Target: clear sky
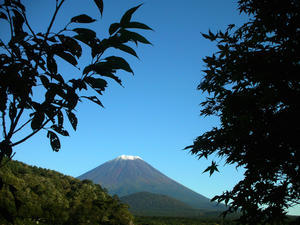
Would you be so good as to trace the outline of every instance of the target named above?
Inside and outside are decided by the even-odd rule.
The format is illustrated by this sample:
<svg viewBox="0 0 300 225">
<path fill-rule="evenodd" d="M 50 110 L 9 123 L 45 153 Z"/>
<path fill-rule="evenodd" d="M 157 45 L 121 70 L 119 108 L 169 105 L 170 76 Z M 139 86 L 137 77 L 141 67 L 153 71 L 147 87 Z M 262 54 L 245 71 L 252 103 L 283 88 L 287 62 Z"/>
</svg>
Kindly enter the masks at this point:
<svg viewBox="0 0 300 225">
<path fill-rule="evenodd" d="M 246 17 L 238 13 L 236 0 L 187 0 L 183 1 L 175 0 L 104 0 L 104 14 L 102 20 L 92 0 L 66 0 L 55 24 L 54 29 L 61 29 L 71 17 L 85 13 L 99 20 L 91 26 L 96 30 L 100 37 L 107 37 L 109 24 L 118 21 L 126 10 L 143 2 L 145 3 L 134 15 L 133 19 L 146 24 L 153 28 L 154 32 L 143 32 L 144 36 L 153 43 L 153 46 L 140 45 L 136 50 L 141 60 L 128 55 L 126 57 L 136 75 L 120 73 L 125 89 L 111 82 L 101 99 L 105 107 L 100 109 L 97 105 L 87 102 L 83 103 L 77 106 L 79 123 L 77 131 L 73 132 L 69 125 L 70 137 L 61 137 L 62 149 L 57 153 L 52 151 L 45 133 L 42 132 L 15 148 L 16 154 L 14 158 L 29 164 L 51 169 L 76 177 L 99 165 L 120 155 L 137 155 L 168 176 L 195 191 L 210 198 L 233 187 L 243 176 L 243 170 L 228 166 L 219 168 L 221 173 L 215 174 L 210 178 L 208 173 L 202 174 L 203 170 L 210 164 L 210 160 L 198 160 L 187 151 L 183 151 L 184 147 L 191 144 L 196 137 L 220 123 L 217 118 L 208 118 L 200 117 L 200 108 L 199 104 L 206 96 L 195 88 L 202 78 L 201 70 L 205 69 L 202 58 L 216 51 L 215 45 L 202 37 L 200 32 L 215 31 L 222 29 L 226 29 L 227 25 L 233 23 L 239 25 L 246 21 Z M 55 6 L 55 0 L 33 0 L 25 1 L 29 15 L 29 20 L 35 30 L 46 30 Z M 73 69 L 68 65 L 64 65 L 60 71 L 66 77 L 75 75 L 80 76 L 81 72 Z M 89 55 L 85 55 L 80 63 L 82 66 L 90 62 Z M 300 207 L 289 210 L 290 213 L 300 215 Z M 1 37 L 6 30 L 1 28 L 0 31 Z M 218 163 L 223 165 L 222 160 Z"/>
</svg>

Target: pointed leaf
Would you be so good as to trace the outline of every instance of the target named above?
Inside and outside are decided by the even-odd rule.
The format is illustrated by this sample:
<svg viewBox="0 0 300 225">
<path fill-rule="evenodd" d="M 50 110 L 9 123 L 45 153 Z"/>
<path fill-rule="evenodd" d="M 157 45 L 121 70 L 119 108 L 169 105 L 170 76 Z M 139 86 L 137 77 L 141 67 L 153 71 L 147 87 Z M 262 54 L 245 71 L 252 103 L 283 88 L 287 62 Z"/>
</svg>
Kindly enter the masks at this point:
<svg viewBox="0 0 300 225">
<path fill-rule="evenodd" d="M 92 38 L 92 40 L 95 36 L 96 38 L 96 32 L 92 30 L 85 28 L 74 28 L 73 31 L 79 34 L 80 35 L 81 35 Z"/>
<path fill-rule="evenodd" d="M 61 110 L 60 109 L 57 113 L 58 127 L 63 127 L 63 125 L 64 119 L 63 114 Z"/>
<path fill-rule="evenodd" d="M 59 56 L 74 66 L 78 65 L 77 64 L 77 61 L 75 57 L 72 55 L 66 52 L 62 52 L 63 51 L 59 52 L 54 53 Z"/>
<path fill-rule="evenodd" d="M 51 57 L 49 54 L 47 57 L 47 67 L 50 73 L 52 74 L 56 74 L 57 72 L 57 65 L 55 60 L 52 54 Z"/>
<path fill-rule="evenodd" d="M 109 34 L 111 35 L 117 31 L 120 27 L 120 23 L 114 23 L 110 25 L 109 30 Z"/>
<path fill-rule="evenodd" d="M 52 131 L 48 131 L 47 136 L 50 140 L 51 148 L 52 146 L 53 151 L 57 152 L 59 151 L 61 146 L 60 143 L 58 136 L 53 132 Z"/>
<path fill-rule="evenodd" d="M 97 104 L 104 108 L 104 107 L 100 100 L 95 96 L 82 96 L 82 98 L 84 98 L 88 99 Z"/>
<path fill-rule="evenodd" d="M 134 41 L 135 43 L 140 42 L 146 44 L 151 44 L 146 38 L 139 34 L 135 32 L 133 32 L 126 30 L 122 30 L 121 34 L 121 38 L 123 38 L 127 41 L 128 40 Z"/>
<path fill-rule="evenodd" d="M 113 69 L 122 69 L 133 74 L 133 71 L 127 61 L 121 57 L 113 56 L 112 56 L 105 58 L 109 64 L 113 65 Z"/>
<path fill-rule="evenodd" d="M 114 45 L 114 48 L 116 48 L 120 50 L 130 54 L 138 58 L 139 58 L 135 51 L 135 50 L 128 46 L 123 44 L 118 44 L 120 45 Z"/>
<path fill-rule="evenodd" d="M 64 49 L 69 52 L 73 55 L 77 56 L 78 59 L 80 57 L 82 53 L 82 49 L 81 47 L 76 40 L 70 37 L 62 35 L 58 35 L 59 38 L 62 43 Z"/>
<path fill-rule="evenodd" d="M 125 28 L 134 28 L 141 29 L 150 30 L 154 30 L 145 24 L 138 22 L 131 22 L 127 24 L 126 23 Z"/>
<path fill-rule="evenodd" d="M 31 122 L 31 127 L 33 131 L 34 129 L 34 131 L 38 129 L 42 126 L 45 116 L 43 113 L 39 113 L 37 111 L 34 115 L 34 116 Z"/>
<path fill-rule="evenodd" d="M 9 108 L 9 117 L 11 121 L 13 121 L 17 113 L 17 109 L 14 103 L 12 102 L 11 101 Z"/>
<path fill-rule="evenodd" d="M 94 1 L 98 8 L 100 12 L 100 13 L 102 17 L 103 11 L 103 6 L 104 8 L 103 3 L 103 1 L 101 0 L 94 0 Z"/>
<path fill-rule="evenodd" d="M 126 24 L 130 21 L 133 14 L 142 4 L 141 4 L 137 6 L 132 8 L 125 12 L 125 13 L 122 17 L 120 21 L 120 22 L 122 25 Z"/>
<path fill-rule="evenodd" d="M 64 136 L 69 136 L 69 133 L 64 129 L 63 128 L 56 125 L 52 125 L 51 128 L 58 133 Z"/>
<path fill-rule="evenodd" d="M 76 115 L 70 111 L 66 111 L 68 118 L 74 130 L 76 131 L 78 121 Z"/>
<path fill-rule="evenodd" d="M 96 20 L 85 14 L 81 14 L 81 15 L 76 16 L 71 19 L 71 22 L 78 23 L 91 23 L 95 21 L 96 21 Z"/>
<path fill-rule="evenodd" d="M 93 88 L 100 94 L 102 94 L 102 90 L 103 92 L 107 86 L 107 82 L 104 80 L 100 78 L 88 77 L 87 76 L 84 80 Z"/>
</svg>

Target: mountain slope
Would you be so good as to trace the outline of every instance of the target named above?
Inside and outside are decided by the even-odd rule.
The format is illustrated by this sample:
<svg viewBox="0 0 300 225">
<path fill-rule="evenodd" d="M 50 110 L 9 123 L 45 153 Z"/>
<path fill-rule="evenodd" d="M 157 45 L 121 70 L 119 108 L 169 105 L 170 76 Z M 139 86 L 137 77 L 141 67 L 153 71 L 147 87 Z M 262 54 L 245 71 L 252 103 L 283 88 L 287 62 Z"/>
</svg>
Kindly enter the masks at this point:
<svg viewBox="0 0 300 225">
<path fill-rule="evenodd" d="M 208 210 L 206 209 L 215 210 L 225 209 L 221 206 L 216 206 L 216 203 L 211 203 L 209 199 L 191 190 L 168 177 L 163 174 L 144 161 L 140 157 L 134 156 L 121 156 L 117 158 L 109 161 L 85 173 L 78 177 L 80 180 L 87 179 L 91 180 L 95 183 L 100 184 L 104 187 L 107 188 L 110 194 L 116 194 L 120 197 L 138 192 L 147 192 L 165 195 L 176 199 L 188 204 L 194 208 Z"/>
<path fill-rule="evenodd" d="M 195 209 L 185 203 L 173 198 L 163 195 L 155 194 L 147 192 L 140 192 L 121 197 L 120 200 L 125 203 L 129 205 L 129 211 L 135 215 L 142 216 L 162 216 L 191 217 L 195 217 L 199 216 L 204 215 L 203 212 L 198 209 Z"/>
</svg>

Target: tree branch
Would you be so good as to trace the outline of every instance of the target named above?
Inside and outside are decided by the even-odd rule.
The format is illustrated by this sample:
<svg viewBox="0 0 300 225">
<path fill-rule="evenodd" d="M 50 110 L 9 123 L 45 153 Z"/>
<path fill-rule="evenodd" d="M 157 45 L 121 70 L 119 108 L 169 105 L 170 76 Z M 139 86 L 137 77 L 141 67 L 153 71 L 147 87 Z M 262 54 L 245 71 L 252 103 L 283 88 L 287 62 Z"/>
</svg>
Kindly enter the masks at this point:
<svg viewBox="0 0 300 225">
<path fill-rule="evenodd" d="M 45 35 L 45 41 L 46 41 L 52 27 L 57 14 L 60 8 L 64 1 L 65 0 L 63 0 L 58 4 L 60 5 L 56 5 L 56 9 L 49 25 L 47 31 Z"/>
<path fill-rule="evenodd" d="M 27 19 L 26 14 L 23 10 L 22 12 L 23 16 L 25 21 L 25 23 L 32 34 L 36 39 L 36 36 L 29 23 Z"/>
<path fill-rule="evenodd" d="M 17 133 L 19 131 L 24 127 L 30 122 L 33 120 L 31 119 L 30 119 L 26 122 L 13 132 L 13 134 Z"/>
<path fill-rule="evenodd" d="M 5 120 L 5 111 L 3 111 L 2 114 L 2 120 L 3 130 L 4 138 L 7 139 L 6 125 Z"/>
<path fill-rule="evenodd" d="M 20 140 L 10 145 L 12 146 L 12 147 L 17 145 L 25 141 L 34 135 L 42 129 L 44 128 L 47 123 L 51 121 L 51 119 L 55 117 L 57 114 L 63 107 L 61 106 L 56 112 L 53 116 L 52 118 L 48 118 L 40 127 L 40 128 L 37 129 L 27 136 Z M 23 126 L 27 125 L 25 124 L 21 125 Z M 27 123 L 30 121 L 25 122 Z M 21 129 L 20 127 L 18 130 Z"/>
<path fill-rule="evenodd" d="M 51 121 L 51 119 L 47 119 L 41 126 L 41 127 L 37 129 L 30 134 L 24 138 L 10 145 L 12 146 L 12 147 L 17 145 L 25 141 L 34 135 L 38 132 L 43 128 L 44 128 L 45 125 L 50 121 Z"/>
<path fill-rule="evenodd" d="M 11 37 L 12 39 L 13 36 L 13 32 L 12 21 L 9 9 L 8 8 L 6 4 L 6 10 L 8 14 L 10 27 Z"/>
<path fill-rule="evenodd" d="M 22 107 L 15 119 L 13 122 L 12 120 L 12 122 L 9 133 L 8 133 L 7 137 L 9 140 L 12 136 L 14 132 L 14 130 L 16 127 L 22 114 L 23 114 L 24 108 L 25 107 Z"/>
</svg>

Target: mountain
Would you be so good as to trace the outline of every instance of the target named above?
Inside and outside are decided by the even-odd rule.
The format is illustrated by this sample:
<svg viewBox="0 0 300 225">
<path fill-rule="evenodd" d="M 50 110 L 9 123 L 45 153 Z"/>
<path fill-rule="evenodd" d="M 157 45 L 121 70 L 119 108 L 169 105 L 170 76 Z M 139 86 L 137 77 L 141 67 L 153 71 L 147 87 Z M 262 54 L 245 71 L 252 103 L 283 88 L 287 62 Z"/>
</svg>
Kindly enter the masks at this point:
<svg viewBox="0 0 300 225">
<path fill-rule="evenodd" d="M 137 156 L 128 156 L 122 155 L 99 166 L 77 177 L 82 180 L 87 179 L 108 189 L 110 194 L 116 194 L 120 197 L 139 192 L 147 192 L 169 196 L 185 203 L 195 208 L 205 210 L 223 210 L 225 206 L 216 206 L 216 203 L 212 203 L 209 199 L 193 191 L 163 174 L 159 171 Z"/>
<path fill-rule="evenodd" d="M 192 207 L 176 199 L 169 197 L 165 195 L 155 194 L 147 192 L 139 192 L 133 194 L 121 197 L 120 200 L 125 203 L 129 205 L 129 209 L 132 214 L 139 216 L 166 216 L 170 217 L 174 216 L 179 217 L 192 217 L 203 216 L 204 214 L 202 210 L 192 208 Z"/>
</svg>

